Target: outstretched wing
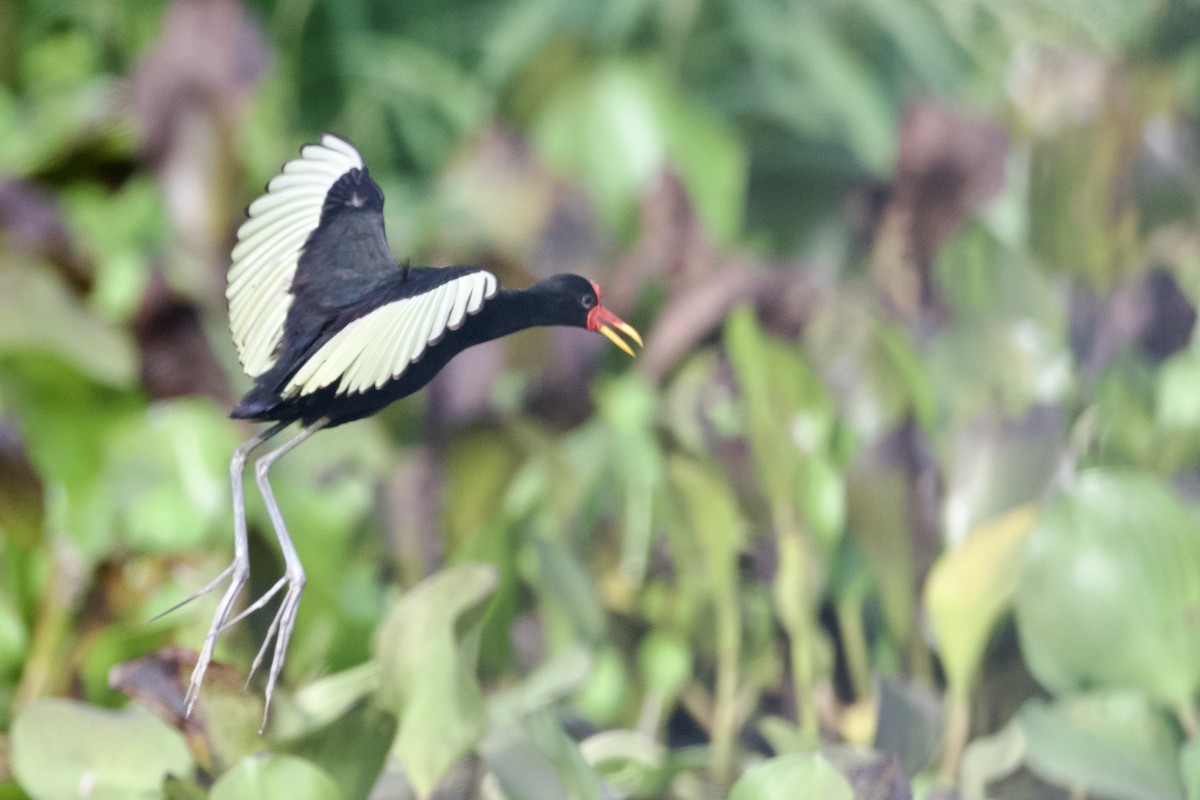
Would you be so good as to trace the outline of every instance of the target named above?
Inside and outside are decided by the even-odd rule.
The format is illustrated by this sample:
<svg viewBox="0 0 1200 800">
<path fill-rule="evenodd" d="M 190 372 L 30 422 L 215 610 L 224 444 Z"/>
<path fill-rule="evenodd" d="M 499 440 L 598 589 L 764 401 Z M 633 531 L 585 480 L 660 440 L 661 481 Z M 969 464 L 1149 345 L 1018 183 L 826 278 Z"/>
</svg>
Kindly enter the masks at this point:
<svg viewBox="0 0 1200 800">
<path fill-rule="evenodd" d="M 246 374 L 256 378 L 269 370 L 276 361 L 289 310 L 297 294 L 307 291 L 328 306 L 347 305 L 359 299 L 386 274 L 396 275 L 398 268 L 387 246 L 382 217 L 383 195 L 370 178 L 360 154 L 349 142 L 325 133 L 320 143 L 302 147 L 299 158 L 285 164 L 282 173 L 268 183 L 266 193 L 248 206 L 248 218 L 239 229 L 227 280 L 231 332 Z"/>
<path fill-rule="evenodd" d="M 388 381 L 398 377 L 432 345 L 439 341 L 447 331 L 459 329 L 469 316 L 481 310 L 486 300 L 494 296 L 498 289 L 497 279 L 491 273 L 473 268 L 448 268 L 420 272 L 426 275 L 437 273 L 439 282 L 427 290 L 386 303 L 349 323 L 316 350 L 294 374 L 282 392 L 284 398 L 307 395 L 336 383 L 338 396 L 359 393 L 382 387 Z M 440 278 L 451 274 L 456 276 L 443 282 Z"/>
</svg>

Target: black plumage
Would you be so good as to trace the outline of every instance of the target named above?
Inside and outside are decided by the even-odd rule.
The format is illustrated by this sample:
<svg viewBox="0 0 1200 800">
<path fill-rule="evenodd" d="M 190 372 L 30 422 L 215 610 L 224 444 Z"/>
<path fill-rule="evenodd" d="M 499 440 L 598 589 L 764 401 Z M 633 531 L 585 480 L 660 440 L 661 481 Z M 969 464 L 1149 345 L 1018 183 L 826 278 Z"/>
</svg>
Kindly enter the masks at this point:
<svg viewBox="0 0 1200 800">
<path fill-rule="evenodd" d="M 216 588 L 227 576 L 231 582 L 221 599 L 189 685 L 186 707 L 190 714 L 220 632 L 283 591 L 285 595 L 250 672 L 260 665 L 273 638 L 275 643 L 266 693 L 267 709 L 281 668 L 306 578 L 267 479 L 271 464 L 318 430 L 366 417 L 425 386 L 453 356 L 470 346 L 534 326 L 573 326 L 599 332 L 629 354 L 634 352 L 616 331 L 641 344 L 638 332 L 602 306 L 597 285 L 577 275 L 555 275 L 522 290 L 501 290 L 495 276 L 476 267 L 416 268 L 395 261 L 386 242 L 383 214 L 384 198 L 355 148 L 339 137 L 324 135 L 320 144 L 306 146 L 249 208 L 234 249 L 228 284 L 231 329 L 242 363 L 255 385 L 234 408 L 233 417 L 274 424 L 236 449 L 231 460 L 236 557 L 227 569 L 189 601 Z M 251 452 L 295 421 L 303 425 L 299 434 L 257 460 L 255 474 L 285 560 L 286 573 L 265 596 L 231 619 L 233 607 L 248 579 L 249 568 L 242 472 Z"/>
</svg>

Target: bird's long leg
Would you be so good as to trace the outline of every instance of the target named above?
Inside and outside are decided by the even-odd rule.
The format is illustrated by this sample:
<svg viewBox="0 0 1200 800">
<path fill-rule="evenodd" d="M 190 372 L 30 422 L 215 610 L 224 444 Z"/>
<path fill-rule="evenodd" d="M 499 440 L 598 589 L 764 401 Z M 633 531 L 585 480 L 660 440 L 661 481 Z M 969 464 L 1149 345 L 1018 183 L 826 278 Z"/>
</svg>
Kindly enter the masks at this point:
<svg viewBox="0 0 1200 800">
<path fill-rule="evenodd" d="M 249 576 L 249 564 L 243 478 L 244 467 L 251 452 L 285 428 L 290 423 L 280 422 L 236 447 L 230 460 L 230 472 L 234 521 L 234 535 L 235 553 L 232 563 L 204 588 L 159 615 L 160 617 L 212 591 L 226 577 L 231 576 L 231 581 L 216 610 L 202 649 L 192 674 L 185 700 L 185 715 L 189 715 L 197 698 L 207 667 L 210 662 L 218 638 Z"/>
<path fill-rule="evenodd" d="M 257 460 L 255 465 L 256 481 L 270 517 L 284 558 L 286 571 L 281 583 L 277 583 L 264 597 L 251 606 L 257 608 L 286 585 L 286 593 L 250 671 L 251 677 L 260 663 L 273 636 L 275 639 L 275 647 L 266 690 L 263 723 L 265 729 L 274 688 L 282 668 L 288 642 L 292 632 L 300 599 L 306 583 L 306 577 L 298 555 L 288 533 L 268 479 L 269 470 L 277 460 L 326 425 L 329 420 L 322 419 L 303 429 L 299 434 Z"/>
</svg>

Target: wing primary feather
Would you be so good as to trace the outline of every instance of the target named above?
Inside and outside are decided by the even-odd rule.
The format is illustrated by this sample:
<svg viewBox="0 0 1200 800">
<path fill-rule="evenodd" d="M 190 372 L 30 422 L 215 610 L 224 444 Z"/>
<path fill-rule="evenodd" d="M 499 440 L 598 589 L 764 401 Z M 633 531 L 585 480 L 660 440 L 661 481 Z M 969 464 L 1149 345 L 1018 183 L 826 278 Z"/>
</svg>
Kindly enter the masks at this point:
<svg viewBox="0 0 1200 800">
<path fill-rule="evenodd" d="M 470 315 L 477 313 L 482 307 L 484 296 L 484 281 L 478 277 L 472 276 L 470 291 L 470 298 L 466 312 Z"/>
<path fill-rule="evenodd" d="M 315 187 L 323 187 L 325 182 L 303 174 L 278 174 L 266 184 L 266 192 L 278 192 L 286 189 L 312 186 Z"/>
<path fill-rule="evenodd" d="M 416 336 L 415 324 L 421 308 L 428 299 L 428 295 L 422 295 L 412 303 L 412 309 L 406 314 L 403 327 L 398 336 L 399 346 L 390 366 L 389 376 L 401 374 L 408 364 L 413 352 L 418 345 L 414 337 Z"/>
<path fill-rule="evenodd" d="M 278 258 L 287 253 L 289 257 L 296 256 L 313 227 L 301 221 L 266 240 L 254 243 L 253 250 L 238 260 L 236 270 L 227 288 L 227 297 L 232 297 L 244 291 L 251 278 L 258 274 L 260 268 L 268 269 L 278 266 Z"/>
<path fill-rule="evenodd" d="M 265 229 L 253 231 L 259 236 L 251 236 L 239 242 L 234 248 L 231 254 L 234 265 L 245 264 L 262 247 L 302 228 L 315 228 L 320 221 L 316 211 L 302 211 L 293 215 L 287 215 L 275 221 L 274 225 Z"/>
<path fill-rule="evenodd" d="M 294 204 L 298 201 L 305 201 L 319 207 L 323 202 L 329 187 L 326 182 L 313 182 L 307 185 L 293 186 L 278 190 L 273 190 L 259 197 L 248 206 L 247 211 L 251 220 L 256 218 L 279 207 Z"/>
<path fill-rule="evenodd" d="M 363 160 L 361 155 L 355 147 L 343 139 L 333 134 L 326 133 L 321 136 L 321 142 L 327 147 L 339 151 L 356 162 L 359 167 L 363 167 Z"/>
<path fill-rule="evenodd" d="M 433 331 L 433 335 L 430 341 L 431 345 L 438 343 L 445 335 L 455 297 L 453 292 L 444 290 L 439 293 L 439 297 L 437 305 L 437 312 L 434 319 Z"/>
<path fill-rule="evenodd" d="M 377 356 L 372 362 L 371 369 L 371 375 L 363 382 L 363 386 L 370 385 L 381 386 L 386 379 L 380 380 L 380 375 L 390 375 L 390 362 L 401 343 L 397 341 L 403 326 L 403 315 L 394 309 L 387 319 L 385 324 L 380 326 L 381 330 L 380 336 L 381 340 L 378 345 Z"/>
<path fill-rule="evenodd" d="M 431 321 L 435 317 L 439 304 L 439 286 L 428 293 L 428 297 L 423 305 L 419 316 L 414 319 L 413 326 L 413 341 L 415 346 L 406 363 L 412 363 L 421 358 L 430 345 L 431 329 Z"/>
<path fill-rule="evenodd" d="M 380 328 L 380 340 L 377 346 L 377 357 L 372 361 L 369 376 L 364 376 L 364 381 L 360 384 L 364 389 L 368 386 L 382 386 L 391 373 L 391 365 L 397 351 L 403 344 L 401 338 L 407 309 L 399 306 L 404 306 L 409 301 L 400 301 L 383 307 L 378 312 L 387 316 Z"/>
<path fill-rule="evenodd" d="M 455 293 L 455 300 L 451 312 L 449 326 L 449 330 L 458 330 L 464 322 L 467 303 L 469 296 L 469 288 L 466 281 L 461 278 L 453 282 Z"/>
<path fill-rule="evenodd" d="M 251 217 L 239 229 L 237 235 L 240 247 L 249 247 L 245 243 L 260 231 L 266 231 L 269 235 L 269 228 L 288 225 L 292 219 L 307 219 L 315 228 L 319 221 L 320 206 L 308 197 L 302 198 L 292 198 L 291 202 L 274 207 L 269 210 Z"/>
</svg>

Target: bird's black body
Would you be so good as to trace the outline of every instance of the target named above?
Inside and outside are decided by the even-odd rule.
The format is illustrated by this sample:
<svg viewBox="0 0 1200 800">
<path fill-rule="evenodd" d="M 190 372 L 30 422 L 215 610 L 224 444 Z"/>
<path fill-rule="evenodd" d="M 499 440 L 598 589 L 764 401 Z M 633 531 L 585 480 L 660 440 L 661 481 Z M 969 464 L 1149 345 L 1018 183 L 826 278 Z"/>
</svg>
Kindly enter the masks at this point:
<svg viewBox="0 0 1200 800">
<path fill-rule="evenodd" d="M 257 379 L 255 387 L 242 398 L 231 416 L 259 421 L 300 421 L 306 425 L 324 417 L 328 428 L 372 415 L 394 401 L 419 391 L 458 353 L 471 346 L 535 326 L 558 325 L 585 327 L 588 309 L 579 302 L 582 295 L 595 293 L 587 280 L 575 275 L 555 275 L 525 290 L 502 290 L 457 330 L 447 330 L 441 340 L 431 346 L 396 379 L 375 390 L 339 396 L 334 385 L 311 394 L 284 399 L 282 389 L 307 358 L 350 322 L 395 300 L 419 295 L 478 268 L 463 266 L 439 268 L 411 268 L 403 277 L 397 264 L 392 279 L 358 302 L 340 309 L 296 303 L 289 314 L 287 334 L 276 366 Z"/>
<path fill-rule="evenodd" d="M 191 599 L 207 593 L 229 577 L 189 683 L 184 707 L 190 714 L 221 631 L 283 592 L 283 598 L 250 673 L 257 668 L 275 641 L 266 691 L 267 708 L 280 673 L 306 578 L 268 479 L 271 464 L 319 430 L 366 417 L 425 386 L 453 356 L 470 346 L 534 326 L 567 325 L 599 332 L 631 356 L 633 351 L 616 330 L 642 344 L 637 332 L 601 305 L 598 286 L 577 275 L 553 275 L 524 290 L 501 290 L 495 276 L 476 267 L 410 268 L 393 259 L 384 231 L 382 192 L 370 177 L 360 153 L 346 140 L 326 134 L 319 144 L 306 146 L 268 185 L 266 193 L 251 204 L 237 237 L 227 278 L 231 333 L 243 367 L 255 384 L 231 413 L 236 418 L 275 423 L 235 449 L 230 464 L 235 546 L 233 563 Z M 299 434 L 258 459 L 254 474 L 285 562 L 286 574 L 236 618 L 232 612 L 249 576 L 248 538 L 242 474 L 251 453 L 296 420 L 304 425 Z"/>
</svg>

